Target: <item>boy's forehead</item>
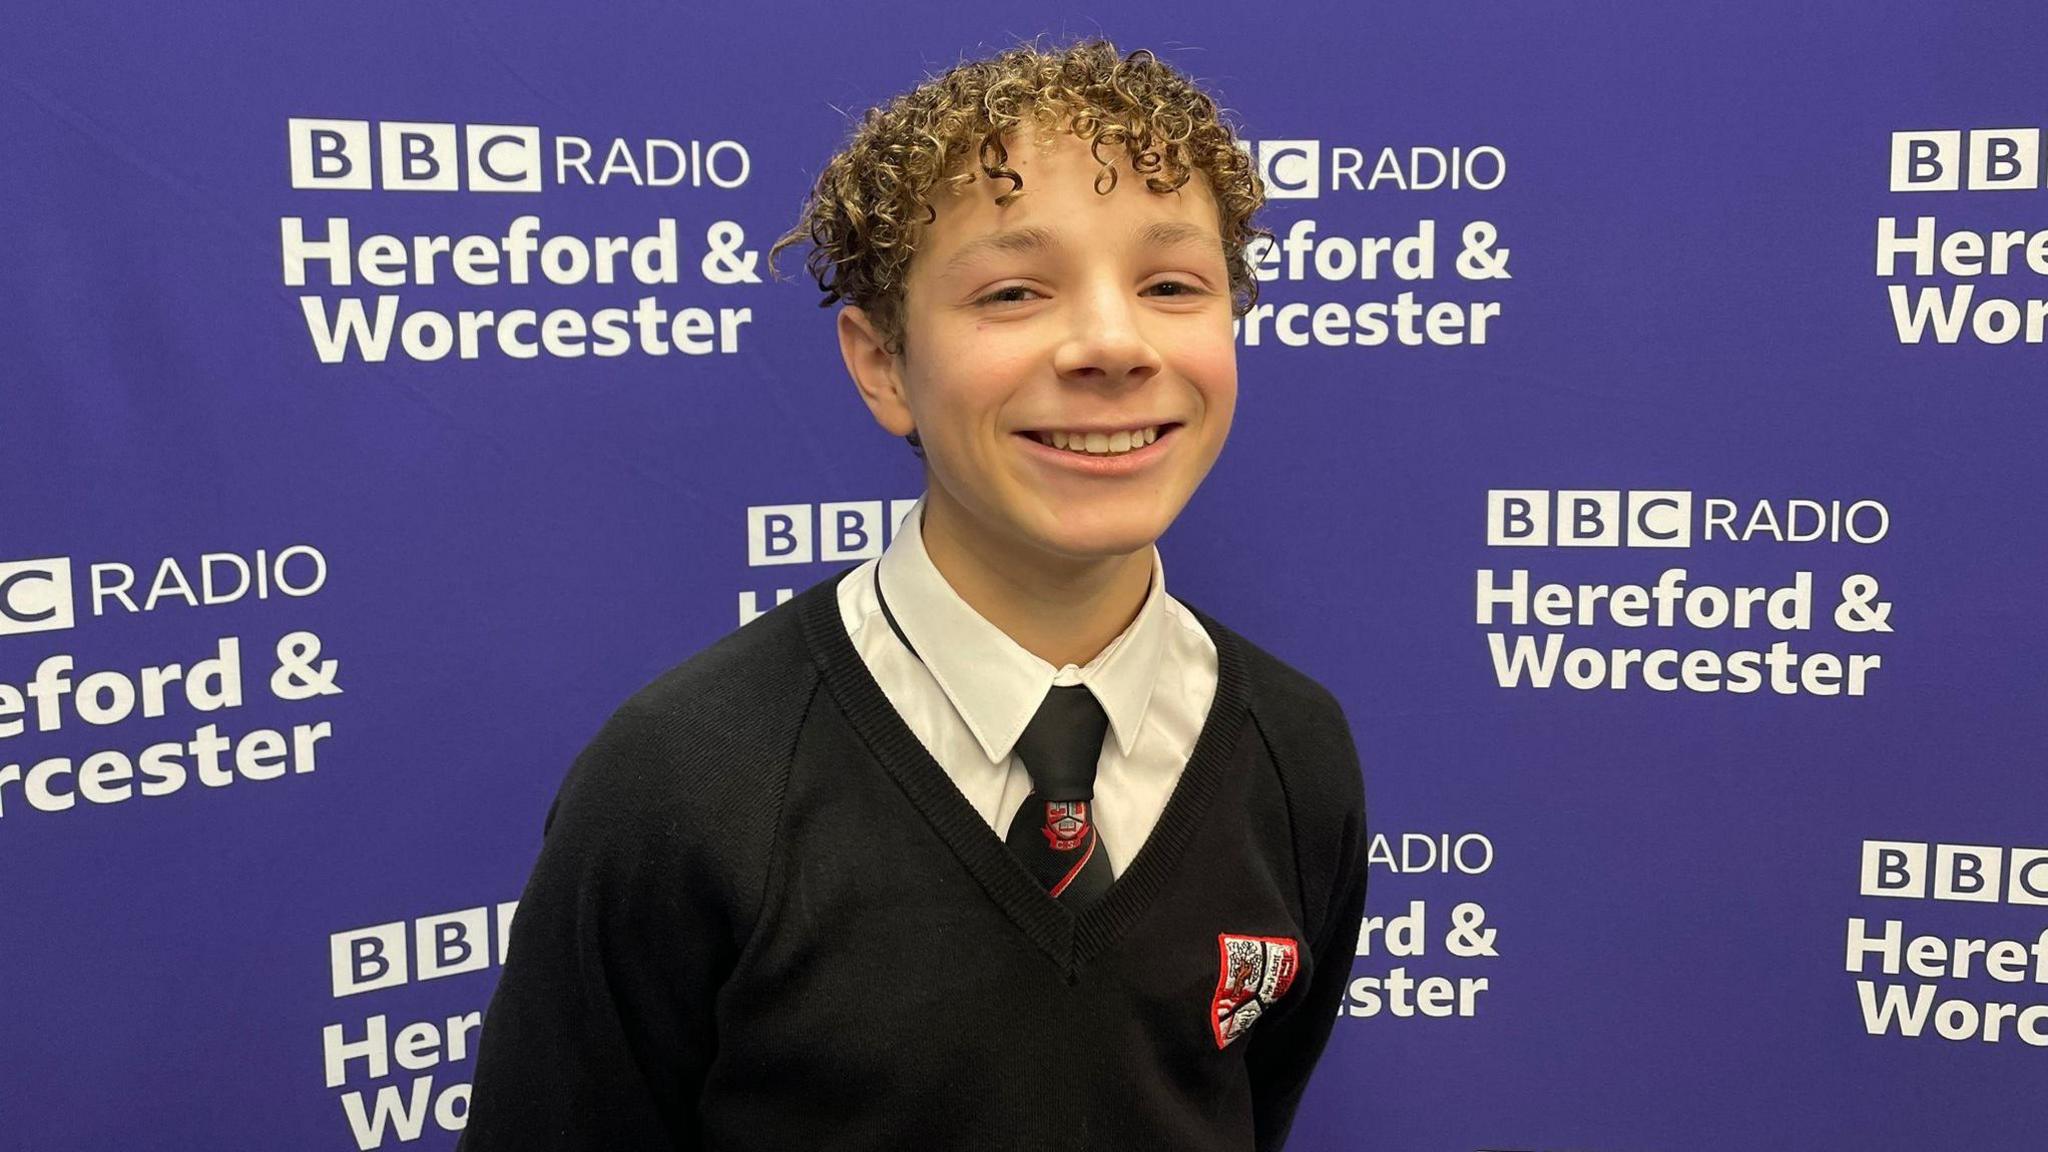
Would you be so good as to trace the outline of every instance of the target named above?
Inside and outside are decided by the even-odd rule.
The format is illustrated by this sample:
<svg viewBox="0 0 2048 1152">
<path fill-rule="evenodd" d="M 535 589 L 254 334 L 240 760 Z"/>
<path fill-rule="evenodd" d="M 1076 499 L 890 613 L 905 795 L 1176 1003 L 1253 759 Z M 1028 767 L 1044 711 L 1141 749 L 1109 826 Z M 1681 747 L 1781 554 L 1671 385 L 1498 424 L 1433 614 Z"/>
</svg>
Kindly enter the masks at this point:
<svg viewBox="0 0 2048 1152">
<path fill-rule="evenodd" d="M 1078 210 L 1091 209 L 1095 219 L 1129 220 L 1134 231 L 1158 220 L 1187 220 L 1221 239 L 1217 205 L 1199 169 L 1175 192 L 1153 192 L 1133 169 L 1122 145 L 1103 145 L 1099 161 L 1088 142 L 1067 131 L 1042 132 L 1033 125 L 1004 136 L 1008 165 L 1022 177 L 1025 194 L 1002 206 L 997 199 L 1014 188 L 1012 181 L 979 171 L 979 160 L 971 153 L 965 165 L 977 170 L 973 182 L 955 187 L 942 184 L 931 201 L 935 216 L 926 226 L 917 248 L 926 256 L 934 249 L 949 249 L 1000 229 L 1036 225 L 1056 230 Z M 1096 192 L 1102 161 L 1111 161 L 1117 169 L 1116 186 L 1105 194 Z"/>
</svg>

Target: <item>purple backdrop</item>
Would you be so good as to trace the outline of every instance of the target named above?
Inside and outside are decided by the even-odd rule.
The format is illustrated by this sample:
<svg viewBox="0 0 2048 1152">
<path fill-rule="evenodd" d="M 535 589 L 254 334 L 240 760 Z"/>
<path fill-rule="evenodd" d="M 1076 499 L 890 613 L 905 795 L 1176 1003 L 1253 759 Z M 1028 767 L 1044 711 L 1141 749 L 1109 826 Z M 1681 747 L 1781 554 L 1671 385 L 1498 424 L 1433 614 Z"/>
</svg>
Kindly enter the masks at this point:
<svg viewBox="0 0 2048 1152">
<path fill-rule="evenodd" d="M 297 10 L 20 5 L 0 42 L 0 1145 L 33 1148 L 450 1148 L 504 927 L 537 848 L 543 813 L 573 754 L 636 686 L 772 603 L 860 558 L 831 555 L 839 519 L 875 526 L 919 489 L 915 460 L 868 422 L 801 280 L 773 282 L 762 258 L 848 122 L 925 74 L 1034 32 L 1150 46 L 1218 92 L 1276 191 L 1264 221 L 1284 242 L 1242 333 L 1233 443 L 1163 547 L 1176 591 L 1324 681 L 1346 705 L 1362 752 L 1377 845 L 1355 985 L 1290 1146 L 1310 1150 L 2031 1149 L 2048 1069 L 2048 788 L 2041 277 L 2048 271 L 2038 48 L 2048 12 L 2011 0 L 1967 9 L 1895 3 L 1206 5 L 1027 17 L 942 4 L 906 11 L 376 4 Z M 536 238 L 527 282 L 468 283 L 443 253 L 431 284 L 402 255 L 416 237 L 476 237 L 470 279 L 523 227 Z M 575 240 L 640 240 L 674 259 L 577 277 Z M 396 237 L 339 285 L 318 243 Z M 390 303 L 383 351 L 325 330 Z M 1715 607 L 1759 588 L 1747 628 Z M 1394 241 L 1367 278 L 1366 237 Z"/>
</svg>

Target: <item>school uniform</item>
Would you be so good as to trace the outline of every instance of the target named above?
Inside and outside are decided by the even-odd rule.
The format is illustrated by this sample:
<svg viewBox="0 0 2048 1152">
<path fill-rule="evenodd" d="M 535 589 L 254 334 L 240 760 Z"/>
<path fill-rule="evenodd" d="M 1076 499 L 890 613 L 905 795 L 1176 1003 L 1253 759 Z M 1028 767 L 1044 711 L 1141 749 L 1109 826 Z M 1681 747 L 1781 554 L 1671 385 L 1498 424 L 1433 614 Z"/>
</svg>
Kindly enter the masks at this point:
<svg viewBox="0 0 2048 1152">
<path fill-rule="evenodd" d="M 1018 646 L 953 593 L 921 547 L 921 501 L 885 554 L 817 584 L 659 677 L 620 707 L 574 763 L 555 801 L 481 1035 L 464 1151 L 675 1148 L 719 1152 L 930 1149 L 1279 1150 L 1348 983 L 1366 884 L 1364 803 L 1356 751 L 1341 708 L 1323 687 L 1167 592 L 1156 548 L 1149 592 L 1133 623 L 1088 664 L 1057 669 Z M 1005 841 L 1005 829 L 1036 829 L 1032 775 L 1016 747 L 1049 693 L 1078 685 L 1107 717 L 1085 819 L 1114 879 L 1080 904 L 1056 896 Z"/>
<path fill-rule="evenodd" d="M 917 501 L 884 556 L 858 566 L 836 589 L 841 618 L 856 651 L 897 712 L 979 815 L 999 834 L 1009 827 L 1034 784 L 1015 746 L 1050 685 L 1085 684 L 1102 705 L 1108 721 L 1091 804 L 1113 874 L 1120 875 L 1154 827 L 1192 752 L 1218 683 L 1216 645 L 1189 611 L 1165 592 L 1163 561 L 1154 547 L 1150 588 L 1134 621 L 1085 666 L 1058 669 L 1026 650 L 961 599 L 931 562 L 918 530 L 926 500 Z M 878 590 L 884 587 L 894 623 L 884 614 Z"/>
</svg>

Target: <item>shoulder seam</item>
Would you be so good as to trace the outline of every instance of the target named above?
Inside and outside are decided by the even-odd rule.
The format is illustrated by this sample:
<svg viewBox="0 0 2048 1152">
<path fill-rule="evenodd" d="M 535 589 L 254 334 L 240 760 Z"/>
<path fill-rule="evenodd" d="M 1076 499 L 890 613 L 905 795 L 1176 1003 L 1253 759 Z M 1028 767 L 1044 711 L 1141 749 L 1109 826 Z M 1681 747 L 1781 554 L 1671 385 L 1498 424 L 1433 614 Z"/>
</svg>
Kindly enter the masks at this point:
<svg viewBox="0 0 2048 1152">
<path fill-rule="evenodd" d="M 788 883 L 788 869 L 779 867 L 788 816 L 787 798 L 794 771 L 796 751 L 823 682 L 815 667 L 805 660 L 811 680 L 791 733 L 788 747 L 779 754 L 779 773 L 773 801 L 775 810 L 763 865 L 761 898 L 746 926 L 746 937 L 734 957 L 734 975 L 745 970 L 750 963 L 763 925 L 771 912 L 780 906 L 780 899 Z"/>
<path fill-rule="evenodd" d="M 1271 739 L 1253 693 L 1249 713 L 1270 761 L 1281 792 L 1288 819 L 1290 852 L 1297 898 L 1305 922 L 1320 916 L 1320 911 L 1312 906 L 1303 865 L 1303 853 L 1301 843 L 1301 824 L 1297 812 L 1297 802 L 1287 776 L 1282 756 Z M 1312 921 L 1304 924 L 1310 938 L 1317 936 L 1320 926 Z"/>
</svg>

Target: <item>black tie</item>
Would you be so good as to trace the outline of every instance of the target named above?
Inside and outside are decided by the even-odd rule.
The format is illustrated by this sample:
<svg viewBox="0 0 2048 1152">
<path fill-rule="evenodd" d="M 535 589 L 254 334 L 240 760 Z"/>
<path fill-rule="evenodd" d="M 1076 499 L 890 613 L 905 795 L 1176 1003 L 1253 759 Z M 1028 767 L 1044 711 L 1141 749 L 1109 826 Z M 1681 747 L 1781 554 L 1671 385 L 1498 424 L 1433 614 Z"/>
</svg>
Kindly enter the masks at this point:
<svg viewBox="0 0 2048 1152">
<path fill-rule="evenodd" d="M 1107 723 L 1106 714 L 1086 685 L 1053 686 L 1015 745 L 1014 753 L 1022 760 L 1035 786 L 1013 817 L 1004 841 L 1048 891 L 1063 904 L 1078 912 L 1112 885 L 1113 876 L 1090 809 L 1098 758 Z M 908 651 L 923 662 L 896 621 L 881 590 L 878 562 L 874 569 L 874 587 L 884 617 Z"/>
<path fill-rule="evenodd" d="M 1051 895 L 1078 911 L 1100 896 L 1113 882 L 1112 872 L 1091 812 L 1093 783 L 1108 717 L 1086 685 L 1053 686 L 1014 747 L 1030 776 L 1034 787 L 1014 816 L 1004 839 Z"/>
</svg>

